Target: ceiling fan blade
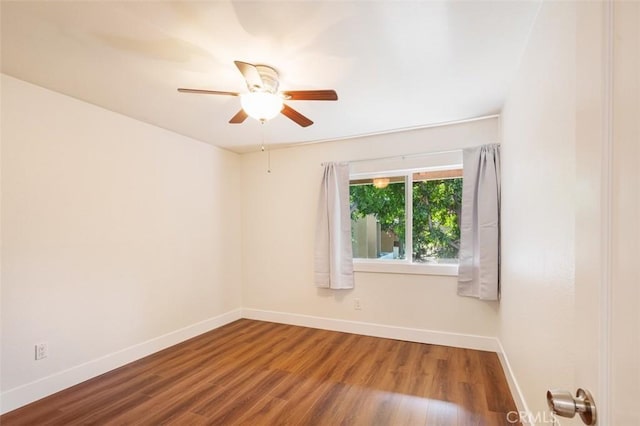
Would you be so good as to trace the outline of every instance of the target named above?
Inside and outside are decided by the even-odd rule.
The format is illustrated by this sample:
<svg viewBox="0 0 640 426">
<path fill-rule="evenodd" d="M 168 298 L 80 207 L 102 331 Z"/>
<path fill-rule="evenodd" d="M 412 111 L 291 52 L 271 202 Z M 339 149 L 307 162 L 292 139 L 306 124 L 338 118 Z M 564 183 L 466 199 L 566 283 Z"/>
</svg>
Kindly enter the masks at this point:
<svg viewBox="0 0 640 426">
<path fill-rule="evenodd" d="M 281 113 L 295 122 L 299 125 L 303 127 L 308 127 L 314 123 L 308 118 L 292 108 L 285 104 L 284 105 Z"/>
<path fill-rule="evenodd" d="M 338 100 L 337 93 L 333 90 L 302 90 L 300 91 L 285 91 L 281 92 L 285 97 L 286 100 L 307 100 L 330 101 L 334 101 Z"/>
<path fill-rule="evenodd" d="M 255 65 L 248 63 L 240 61 L 233 61 L 241 73 L 244 77 L 247 83 L 248 88 L 250 89 L 263 87 L 263 83 L 262 78 Z"/>
<path fill-rule="evenodd" d="M 245 112 L 245 111 L 241 109 L 233 116 L 229 122 L 229 123 L 234 124 L 238 124 L 243 123 L 248 116 Z"/>
<path fill-rule="evenodd" d="M 216 91 L 200 89 L 178 88 L 178 92 L 185 93 L 207 94 L 221 95 L 238 96 L 239 96 L 239 93 L 235 92 L 220 91 Z"/>
</svg>

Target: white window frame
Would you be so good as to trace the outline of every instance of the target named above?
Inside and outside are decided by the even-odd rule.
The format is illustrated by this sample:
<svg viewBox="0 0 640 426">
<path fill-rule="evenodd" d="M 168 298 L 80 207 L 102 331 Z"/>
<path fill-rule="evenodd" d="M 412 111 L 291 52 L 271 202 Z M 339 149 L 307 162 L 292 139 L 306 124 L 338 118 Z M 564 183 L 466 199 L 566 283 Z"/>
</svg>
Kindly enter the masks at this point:
<svg viewBox="0 0 640 426">
<path fill-rule="evenodd" d="M 449 164 L 440 166 L 416 167 L 375 172 L 351 173 L 350 180 L 405 176 L 405 259 L 375 259 L 353 258 L 354 272 L 430 275 L 458 276 L 458 264 L 416 263 L 412 262 L 413 256 L 413 204 L 412 200 L 413 174 L 421 172 L 451 170 L 462 168 L 462 164 Z"/>
</svg>

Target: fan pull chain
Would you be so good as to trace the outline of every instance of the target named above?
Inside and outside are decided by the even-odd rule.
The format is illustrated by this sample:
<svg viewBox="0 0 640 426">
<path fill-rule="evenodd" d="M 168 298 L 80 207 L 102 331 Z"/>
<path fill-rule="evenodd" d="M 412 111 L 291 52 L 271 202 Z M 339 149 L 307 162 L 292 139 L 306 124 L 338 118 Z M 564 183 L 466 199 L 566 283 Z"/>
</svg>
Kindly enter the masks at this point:
<svg viewBox="0 0 640 426">
<path fill-rule="evenodd" d="M 262 133 L 261 131 L 262 136 L 262 140 L 261 149 L 262 152 L 265 152 L 265 145 L 264 141 L 265 137 L 264 132 L 264 128 L 265 120 L 261 120 L 261 125 Z M 271 154 L 270 150 L 266 150 L 267 154 L 267 173 L 270 174 L 271 172 Z"/>
</svg>

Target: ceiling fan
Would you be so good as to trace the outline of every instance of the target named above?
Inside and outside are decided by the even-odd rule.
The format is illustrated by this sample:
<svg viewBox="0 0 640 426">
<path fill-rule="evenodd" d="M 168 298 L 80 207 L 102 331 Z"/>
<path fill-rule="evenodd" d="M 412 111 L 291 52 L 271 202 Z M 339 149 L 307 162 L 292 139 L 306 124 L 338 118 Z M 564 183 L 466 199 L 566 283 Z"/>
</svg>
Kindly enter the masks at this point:
<svg viewBox="0 0 640 426">
<path fill-rule="evenodd" d="M 245 79 L 249 92 L 243 94 L 236 92 L 206 90 L 202 89 L 177 88 L 178 92 L 187 93 L 240 96 L 242 109 L 232 117 L 229 123 L 234 124 L 240 124 L 249 116 L 263 122 L 275 117 L 279 113 L 281 113 L 301 126 L 306 127 L 312 125 L 313 121 L 284 103 L 284 101 L 308 100 L 315 101 L 336 101 L 338 98 L 335 90 L 310 90 L 278 91 L 279 83 L 279 76 L 277 71 L 272 67 L 265 65 L 233 61 Z"/>
</svg>

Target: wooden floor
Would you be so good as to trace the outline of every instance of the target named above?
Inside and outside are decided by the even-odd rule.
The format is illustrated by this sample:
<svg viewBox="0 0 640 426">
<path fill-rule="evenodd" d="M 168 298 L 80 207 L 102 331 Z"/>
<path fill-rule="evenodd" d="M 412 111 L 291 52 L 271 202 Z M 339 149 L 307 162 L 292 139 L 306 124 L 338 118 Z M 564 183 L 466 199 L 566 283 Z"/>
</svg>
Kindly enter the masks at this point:
<svg viewBox="0 0 640 426">
<path fill-rule="evenodd" d="M 110 425 L 404 425 L 511 425 L 507 413 L 516 409 L 495 353 L 385 339 L 242 319 L 235 322 L 6 414 L 0 418 L 0 425 L 72 425 L 81 424 Z"/>
</svg>

